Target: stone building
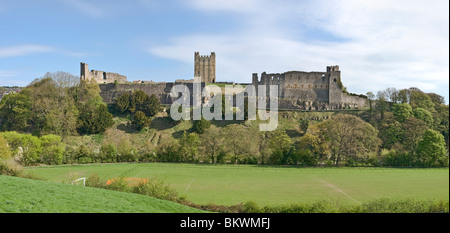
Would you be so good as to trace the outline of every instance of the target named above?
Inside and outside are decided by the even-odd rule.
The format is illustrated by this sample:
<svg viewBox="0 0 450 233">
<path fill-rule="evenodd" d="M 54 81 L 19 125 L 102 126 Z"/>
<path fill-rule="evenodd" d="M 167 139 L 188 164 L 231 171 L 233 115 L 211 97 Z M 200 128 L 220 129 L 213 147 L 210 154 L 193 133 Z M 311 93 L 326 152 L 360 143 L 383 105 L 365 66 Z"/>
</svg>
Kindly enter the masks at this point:
<svg viewBox="0 0 450 233">
<path fill-rule="evenodd" d="M 195 52 L 194 55 L 194 77 L 201 77 L 202 82 L 209 83 L 215 83 L 216 81 L 216 72 L 215 66 L 216 68 L 215 52 L 211 52 L 211 56 L 202 56 L 198 53 L 200 52 Z"/>
<path fill-rule="evenodd" d="M 127 81 L 127 77 L 123 75 L 117 74 L 119 73 L 114 73 L 102 71 L 93 70 L 89 71 L 89 69 L 88 64 L 81 62 L 80 67 L 80 80 L 89 80 L 93 79 L 97 81 L 97 83 L 101 84 L 108 83 L 113 83 L 116 81 L 119 83 L 126 83 Z"/>
<path fill-rule="evenodd" d="M 252 84 L 257 89 L 259 85 L 267 85 L 266 89 L 267 93 L 266 96 L 269 96 L 269 85 L 278 85 L 278 92 L 279 98 L 278 103 L 280 109 L 320 110 L 326 110 L 365 107 L 368 99 L 361 95 L 350 94 L 343 90 L 343 85 L 341 79 L 341 73 L 338 66 L 328 66 L 326 72 L 314 72 L 292 71 L 281 73 L 276 73 L 268 74 L 264 72 L 259 80 L 257 73 L 253 73 Z"/>
</svg>

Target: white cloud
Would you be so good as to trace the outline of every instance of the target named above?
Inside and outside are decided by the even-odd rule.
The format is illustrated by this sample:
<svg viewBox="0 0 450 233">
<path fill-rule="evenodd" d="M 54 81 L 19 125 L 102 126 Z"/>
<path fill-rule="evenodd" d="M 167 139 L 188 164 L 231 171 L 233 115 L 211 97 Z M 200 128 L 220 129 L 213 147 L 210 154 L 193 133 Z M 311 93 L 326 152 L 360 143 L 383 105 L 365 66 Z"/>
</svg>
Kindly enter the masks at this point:
<svg viewBox="0 0 450 233">
<path fill-rule="evenodd" d="M 12 46 L 8 47 L 0 48 L 0 58 L 6 57 L 21 56 L 30 54 L 35 53 L 47 52 L 54 51 L 54 48 L 50 47 L 51 46 L 35 45 L 18 45 L 16 46 Z"/>
<path fill-rule="evenodd" d="M 217 79 L 241 82 L 251 82 L 251 73 L 272 72 L 284 72 L 289 70 L 322 71 L 329 65 L 340 65 L 344 84 L 352 92 L 363 93 L 380 90 L 388 87 L 405 88 L 416 86 L 425 91 L 438 93 L 448 100 L 449 68 L 449 22 L 448 1 L 360 1 L 346 0 L 337 2 L 328 0 L 304 2 L 288 1 L 282 3 L 263 1 L 219 1 L 191 0 L 188 6 L 206 13 L 220 13 L 229 12 L 241 14 L 243 29 L 229 34 L 198 34 L 180 35 L 171 39 L 165 44 L 154 46 L 148 49 L 151 54 L 192 64 L 194 50 L 206 54 L 214 50 L 217 55 Z M 311 42 L 307 29 L 318 30 L 343 39 L 342 41 L 328 40 L 324 38 Z"/>
</svg>

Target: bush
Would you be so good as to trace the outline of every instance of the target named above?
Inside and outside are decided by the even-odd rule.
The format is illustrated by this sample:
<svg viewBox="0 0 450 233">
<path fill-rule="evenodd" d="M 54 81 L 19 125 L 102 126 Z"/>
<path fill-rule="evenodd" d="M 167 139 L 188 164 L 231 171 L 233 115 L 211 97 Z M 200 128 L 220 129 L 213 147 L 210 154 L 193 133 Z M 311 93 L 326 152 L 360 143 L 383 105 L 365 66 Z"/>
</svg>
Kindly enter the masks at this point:
<svg viewBox="0 0 450 233">
<path fill-rule="evenodd" d="M 136 186 L 132 189 L 132 192 L 157 198 L 160 199 L 172 201 L 176 201 L 180 200 L 176 191 L 173 189 L 161 179 L 157 177 L 151 177 L 153 178 L 143 180 Z"/>
<path fill-rule="evenodd" d="M 193 122 L 193 131 L 199 134 L 203 134 L 207 128 L 208 129 L 211 125 L 211 122 L 207 120 L 202 117 L 201 120 L 197 120 Z"/>
<path fill-rule="evenodd" d="M 244 203 L 243 206 L 242 212 L 247 213 L 260 213 L 261 211 L 261 210 L 255 202 L 251 201 L 248 201 Z"/>
<path fill-rule="evenodd" d="M 371 202 L 365 203 L 362 205 L 364 213 L 449 213 L 449 201 L 428 201 L 406 200 L 398 200 L 380 199 Z"/>
<path fill-rule="evenodd" d="M 129 190 L 128 183 L 125 179 L 124 177 L 118 177 L 111 179 L 107 181 L 106 185 L 106 189 L 107 189 L 124 192 L 128 192 Z"/>
<path fill-rule="evenodd" d="M 308 166 L 306 167 L 312 166 L 316 166 L 318 162 L 316 157 L 312 151 L 306 149 L 302 149 L 297 152 L 298 156 L 298 161 L 300 166 Z"/>
<path fill-rule="evenodd" d="M 105 188 L 106 186 L 106 182 L 100 180 L 97 174 L 93 174 L 89 176 L 87 180 L 86 178 L 86 186 L 98 188 Z"/>
<path fill-rule="evenodd" d="M 3 135 L 12 150 L 13 154 L 19 158 L 21 163 L 25 165 L 35 164 L 39 162 L 39 156 L 42 151 L 41 143 L 38 137 L 34 136 L 30 134 L 22 134 L 12 131 L 14 132 L 4 132 Z"/>
<path fill-rule="evenodd" d="M 40 161 L 46 164 L 52 165 L 55 164 L 57 165 L 62 164 L 64 154 L 65 146 L 60 136 L 56 135 L 45 135 L 40 138 L 41 142 L 42 150 Z"/>
<path fill-rule="evenodd" d="M 18 163 L 14 161 L 15 160 L 11 158 L 9 159 L 0 159 L 0 175 L 17 176 L 22 176 L 23 172 L 22 168 Z"/>
<path fill-rule="evenodd" d="M 7 142 L 1 134 L 0 135 L 0 160 L 4 159 L 8 159 L 12 157 L 12 155 L 9 147 Z"/>
<path fill-rule="evenodd" d="M 116 148 L 113 144 L 109 143 L 107 144 L 103 144 L 100 149 L 100 158 L 102 162 L 117 162 L 117 156 L 118 152 Z"/>
<path fill-rule="evenodd" d="M 151 119 L 147 117 L 145 113 L 141 111 L 136 111 L 131 122 L 133 126 L 135 126 L 138 130 L 142 130 L 144 128 L 148 127 L 150 124 L 151 123 Z"/>
</svg>

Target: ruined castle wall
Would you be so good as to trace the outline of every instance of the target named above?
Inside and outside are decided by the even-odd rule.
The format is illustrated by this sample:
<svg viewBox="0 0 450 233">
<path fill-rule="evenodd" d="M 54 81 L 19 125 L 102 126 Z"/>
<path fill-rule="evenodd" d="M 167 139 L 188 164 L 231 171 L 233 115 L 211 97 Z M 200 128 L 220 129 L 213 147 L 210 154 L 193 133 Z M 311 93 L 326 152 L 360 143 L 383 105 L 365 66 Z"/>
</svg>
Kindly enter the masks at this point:
<svg viewBox="0 0 450 233">
<path fill-rule="evenodd" d="M 121 75 L 117 73 L 106 72 L 102 71 L 94 70 L 89 71 L 89 67 L 88 64 L 81 62 L 80 65 L 80 80 L 90 80 L 94 79 L 97 83 L 101 84 L 102 83 L 113 83 L 117 81 L 119 83 L 126 83 L 127 81 L 127 77 L 123 75 Z"/>
<path fill-rule="evenodd" d="M 153 94 L 158 97 L 161 103 L 167 105 L 172 103 L 180 97 L 170 97 L 170 92 L 173 86 L 179 84 L 185 85 L 188 89 L 190 93 L 190 99 L 191 105 L 193 102 L 192 96 L 193 94 L 193 82 L 161 82 L 163 83 L 145 84 L 134 83 L 132 84 L 100 84 L 99 86 L 101 90 L 100 96 L 102 97 L 104 102 L 108 104 L 113 104 L 118 97 L 125 92 L 132 92 L 136 90 L 140 90 L 144 92 L 150 96 Z M 202 83 L 202 88 L 204 87 L 204 83 Z"/>
<path fill-rule="evenodd" d="M 169 95 L 170 91 L 173 86 L 173 83 L 166 83 L 144 84 L 119 84 L 115 85 L 111 83 L 107 84 L 103 84 L 99 85 L 101 91 L 100 95 L 105 103 L 110 104 L 115 103 L 115 99 L 119 97 L 122 93 L 127 92 L 131 92 L 135 90 L 140 90 L 144 92 L 149 95 L 153 94 L 159 98 L 162 104 L 169 104 L 174 103 L 172 99 Z"/>
<path fill-rule="evenodd" d="M 284 74 L 285 81 L 284 82 L 284 95 L 280 96 L 283 98 L 290 99 L 295 99 L 303 101 L 309 101 L 328 102 L 329 98 L 328 91 L 329 81 L 324 72 L 305 72 L 291 71 Z"/>
<path fill-rule="evenodd" d="M 121 75 L 117 73 L 106 72 L 102 71 L 92 70 L 90 72 L 90 77 L 96 80 L 98 84 L 99 83 L 113 83 L 116 81 L 120 83 L 124 83 L 127 82 L 127 77 L 123 75 Z"/>
<path fill-rule="evenodd" d="M 366 107 L 368 106 L 368 102 L 367 98 L 362 97 L 358 96 L 355 96 L 344 93 L 342 93 L 342 103 L 351 108 L 359 107 L 358 108 Z"/>
</svg>

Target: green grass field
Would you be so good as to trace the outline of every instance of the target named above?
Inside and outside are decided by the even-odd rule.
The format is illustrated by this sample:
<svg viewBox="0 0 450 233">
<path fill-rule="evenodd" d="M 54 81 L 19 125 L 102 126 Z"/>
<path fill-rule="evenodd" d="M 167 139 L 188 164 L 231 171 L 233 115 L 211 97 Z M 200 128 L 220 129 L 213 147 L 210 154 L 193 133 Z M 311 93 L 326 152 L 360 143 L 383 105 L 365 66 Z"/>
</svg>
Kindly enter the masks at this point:
<svg viewBox="0 0 450 233">
<path fill-rule="evenodd" d="M 44 213 L 48 212 L 55 213 L 123 213 L 199 213 L 203 211 L 175 203 L 137 194 L 120 192 L 103 189 L 66 184 L 60 184 L 44 181 L 5 176 L 0 176 L 0 212 L 13 213 L 17 212 L 24 213 Z"/>
<path fill-rule="evenodd" d="M 385 198 L 393 200 L 449 200 L 449 169 L 408 169 L 386 168 L 304 168 L 282 167 L 214 165 L 176 164 L 150 163 L 143 164 L 100 164 L 55 166 L 27 168 L 27 171 L 37 176 L 53 182 L 68 182 L 71 177 L 87 177 L 92 174 L 97 174 L 102 180 L 120 176 L 127 177 L 149 177 L 156 175 L 162 178 L 190 201 L 199 204 L 209 204 L 232 205 L 252 201 L 259 205 L 264 206 L 293 203 L 310 203 L 322 200 L 336 201 L 342 203 L 353 204 Z"/>
</svg>

